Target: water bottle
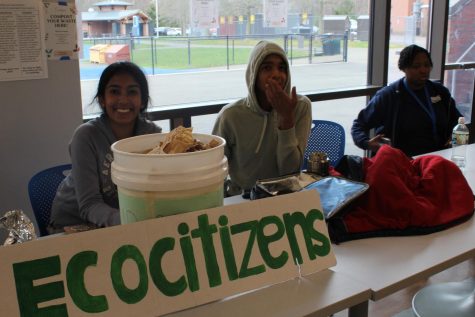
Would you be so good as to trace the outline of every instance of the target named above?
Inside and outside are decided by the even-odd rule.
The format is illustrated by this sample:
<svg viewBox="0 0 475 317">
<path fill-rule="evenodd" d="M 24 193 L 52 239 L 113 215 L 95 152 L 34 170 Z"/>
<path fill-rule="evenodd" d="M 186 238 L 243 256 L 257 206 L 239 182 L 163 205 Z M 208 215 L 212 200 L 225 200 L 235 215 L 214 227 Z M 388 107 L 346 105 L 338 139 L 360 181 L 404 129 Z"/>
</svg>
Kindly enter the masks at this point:
<svg viewBox="0 0 475 317">
<path fill-rule="evenodd" d="M 451 160 L 461 168 L 465 168 L 466 152 L 466 146 L 469 140 L 469 130 L 465 124 L 465 120 L 463 116 L 458 119 L 458 124 L 454 128 L 452 134 L 452 155 Z"/>
</svg>

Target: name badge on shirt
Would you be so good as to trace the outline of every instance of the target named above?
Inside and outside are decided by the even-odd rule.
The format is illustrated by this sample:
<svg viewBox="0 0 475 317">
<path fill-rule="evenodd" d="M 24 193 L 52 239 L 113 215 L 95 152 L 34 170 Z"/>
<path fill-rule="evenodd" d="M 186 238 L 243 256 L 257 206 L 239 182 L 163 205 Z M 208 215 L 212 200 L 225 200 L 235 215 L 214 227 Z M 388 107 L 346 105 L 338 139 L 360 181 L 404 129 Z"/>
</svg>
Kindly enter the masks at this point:
<svg viewBox="0 0 475 317">
<path fill-rule="evenodd" d="M 432 103 L 436 103 L 440 101 L 441 101 L 441 97 L 438 95 L 430 98 Z"/>
</svg>

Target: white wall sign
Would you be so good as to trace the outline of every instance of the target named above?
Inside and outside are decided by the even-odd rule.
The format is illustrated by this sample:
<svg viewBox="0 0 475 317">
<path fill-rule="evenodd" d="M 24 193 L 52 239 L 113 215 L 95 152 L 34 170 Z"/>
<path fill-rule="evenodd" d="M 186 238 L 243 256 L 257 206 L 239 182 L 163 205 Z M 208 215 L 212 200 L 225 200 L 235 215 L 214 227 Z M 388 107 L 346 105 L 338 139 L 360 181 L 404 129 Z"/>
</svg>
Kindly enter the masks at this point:
<svg viewBox="0 0 475 317">
<path fill-rule="evenodd" d="M 47 67 L 43 41 L 44 27 L 41 8 L 42 4 L 41 1 L 33 0 L 0 0 L 0 81 L 7 81 L 47 78 Z"/>
<path fill-rule="evenodd" d="M 0 305 L 3 316 L 95 316 L 135 316 L 148 317 L 161 315 L 206 303 L 246 291 L 281 282 L 328 268 L 336 264 L 317 191 L 306 191 L 261 200 L 150 220 L 103 229 L 33 241 L 11 246 L 0 247 Z"/>
<path fill-rule="evenodd" d="M 78 59 L 78 52 L 79 48 L 77 38 L 76 18 L 77 13 L 74 1 L 71 3 L 55 1 L 44 1 L 43 5 L 45 20 L 45 49 L 48 59 L 61 60 L 65 60 Z"/>
<path fill-rule="evenodd" d="M 288 0 L 263 0 L 264 14 L 264 18 L 263 22 L 265 27 L 287 27 L 288 7 Z"/>
<path fill-rule="evenodd" d="M 218 0 L 191 0 L 191 19 L 193 28 L 214 28 L 218 27 Z"/>
</svg>

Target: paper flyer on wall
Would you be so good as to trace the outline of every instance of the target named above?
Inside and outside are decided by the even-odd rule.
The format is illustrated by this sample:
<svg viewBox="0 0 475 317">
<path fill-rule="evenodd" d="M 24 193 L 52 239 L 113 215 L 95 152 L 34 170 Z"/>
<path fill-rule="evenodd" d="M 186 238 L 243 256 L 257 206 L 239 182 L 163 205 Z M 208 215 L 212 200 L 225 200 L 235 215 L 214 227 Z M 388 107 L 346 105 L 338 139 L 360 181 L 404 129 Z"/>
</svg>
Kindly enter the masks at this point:
<svg viewBox="0 0 475 317">
<path fill-rule="evenodd" d="M 264 27 L 287 27 L 288 4 L 288 0 L 264 0 Z"/>
<path fill-rule="evenodd" d="M 193 24 L 192 24 L 194 28 L 216 28 L 218 25 L 218 0 L 209 0 L 205 1 L 199 0 L 191 0 L 192 12 L 192 20 Z"/>
<path fill-rule="evenodd" d="M 74 2 L 56 1 L 43 1 L 45 26 L 45 50 L 48 60 L 67 60 L 78 59 L 78 54 L 79 48 L 77 38 L 76 20 L 77 12 Z"/>
<path fill-rule="evenodd" d="M 35 0 L 0 0 L 0 81 L 25 80 L 47 78 L 47 66 L 44 48 L 44 26 L 41 6 L 43 2 Z"/>
</svg>

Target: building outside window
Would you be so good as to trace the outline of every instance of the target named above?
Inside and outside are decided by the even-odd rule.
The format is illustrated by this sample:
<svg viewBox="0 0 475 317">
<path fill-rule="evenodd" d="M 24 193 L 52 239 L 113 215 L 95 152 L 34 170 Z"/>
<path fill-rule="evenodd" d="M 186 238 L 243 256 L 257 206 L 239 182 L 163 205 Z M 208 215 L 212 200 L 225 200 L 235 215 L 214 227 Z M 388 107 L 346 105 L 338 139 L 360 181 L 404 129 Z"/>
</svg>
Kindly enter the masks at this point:
<svg viewBox="0 0 475 317">
<path fill-rule="evenodd" d="M 475 43 L 473 25 L 473 17 L 475 13 L 475 4 L 473 1 L 459 0 L 460 1 L 451 0 L 449 3 L 449 25 L 447 39 L 446 64 L 455 64 L 458 69 L 453 69 L 446 71 L 444 84 L 448 87 L 457 103 L 459 109 L 464 116 L 467 122 L 471 122 L 472 116 L 473 97 L 475 72 Z"/>
<path fill-rule="evenodd" d="M 225 103 L 245 96 L 247 92 L 244 73 L 251 48 L 260 40 L 264 39 L 276 42 L 285 48 L 291 64 L 292 81 L 300 94 L 312 94 L 366 87 L 368 83 L 368 60 L 372 54 L 369 50 L 371 12 L 370 7 L 371 0 L 294 0 L 282 1 L 286 6 L 285 25 L 274 26 L 266 25 L 264 7 L 265 0 L 251 0 L 241 1 L 221 0 L 217 10 L 216 27 L 199 27 L 191 22 L 190 0 L 136 0 L 132 2 L 113 0 L 99 2 L 90 0 L 78 0 L 77 5 L 83 21 L 83 57 L 80 62 L 83 112 L 85 117 L 97 115 L 99 109 L 91 104 L 100 74 L 107 65 L 105 58 L 107 49 L 114 51 L 110 46 L 126 46 L 130 54 L 124 57 L 138 64 L 148 74 L 151 95 L 152 111 L 177 107 L 192 107 L 196 105 Z M 391 0 L 391 20 L 387 72 L 387 83 L 399 78 L 402 74 L 397 67 L 398 54 L 404 46 L 414 43 L 427 48 L 429 30 L 430 0 Z M 313 118 L 337 121 L 343 125 L 347 134 L 347 152 L 351 154 L 362 154 L 353 144 L 349 133 L 352 121 L 368 101 L 363 97 L 314 102 L 313 107 Z M 210 133 L 216 114 L 192 117 L 192 124 L 197 132 Z M 108 8 L 102 14 L 113 14 L 123 19 L 109 19 L 102 22 L 103 33 L 86 29 L 92 22 L 89 18 Z M 473 93 L 456 93 L 458 103 L 473 99 Z M 459 82 L 461 74 L 453 77 L 447 76 L 445 84 L 449 80 Z M 168 121 L 159 121 L 166 131 L 169 127 Z M 447 57 L 454 55 L 448 48 Z M 94 60 L 94 54 L 98 55 L 98 62 Z M 458 3 L 468 2 L 451 0 Z"/>
</svg>

